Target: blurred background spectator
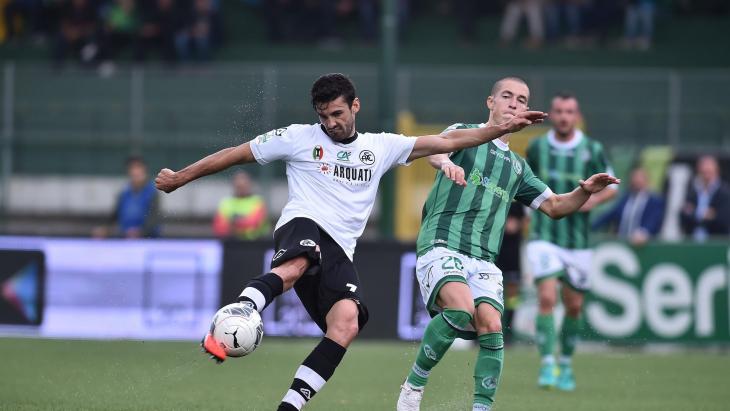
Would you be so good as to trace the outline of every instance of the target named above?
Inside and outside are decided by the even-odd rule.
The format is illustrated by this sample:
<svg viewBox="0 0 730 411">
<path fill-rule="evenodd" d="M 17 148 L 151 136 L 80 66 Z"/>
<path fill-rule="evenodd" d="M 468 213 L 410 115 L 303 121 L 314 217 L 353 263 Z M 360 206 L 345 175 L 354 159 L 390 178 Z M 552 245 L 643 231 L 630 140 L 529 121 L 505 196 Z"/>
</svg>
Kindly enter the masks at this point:
<svg viewBox="0 0 730 411">
<path fill-rule="evenodd" d="M 639 50 L 647 50 L 651 47 L 654 28 L 654 18 L 656 6 L 655 0 L 629 0 L 625 12 L 625 37 L 624 44 L 626 48 L 635 48 Z"/>
<path fill-rule="evenodd" d="M 97 33 L 99 29 L 99 20 L 96 9 L 90 0 L 71 0 L 65 4 L 61 10 L 59 31 L 55 40 L 54 57 L 57 62 L 62 62 L 71 54 L 74 60 L 78 60 L 87 63 L 93 62 L 97 56 L 99 49 L 97 42 Z"/>
<path fill-rule="evenodd" d="M 663 221 L 664 211 L 664 201 L 661 196 L 651 191 L 649 187 L 649 178 L 644 168 L 635 168 L 631 173 L 629 190 L 610 210 L 598 217 L 593 225 L 593 229 L 600 228 L 611 225 L 620 238 L 625 239 L 636 245 L 642 245 L 659 233 Z"/>
<path fill-rule="evenodd" d="M 704 241 L 710 236 L 727 237 L 730 233 L 730 188 L 727 183 L 723 182 L 720 177 L 720 169 L 717 159 L 709 154 L 698 159 L 696 169 L 696 175 L 687 192 L 687 197 L 680 216 L 683 231 L 697 241 Z"/>
<path fill-rule="evenodd" d="M 258 239 L 270 232 L 270 225 L 267 214 L 266 205 L 262 197 L 253 193 L 253 184 L 249 175 L 243 171 L 239 171 L 232 176 L 233 196 L 221 200 L 213 222 L 213 231 L 218 238 L 234 238 L 248 240 Z"/>
<path fill-rule="evenodd" d="M 542 0 L 510 0 L 506 5 L 500 31 L 500 38 L 504 46 L 509 44 L 516 38 L 519 26 L 523 14 L 526 18 L 530 36 L 527 42 L 528 48 L 536 48 L 541 46 L 544 38 L 544 29 L 542 9 Z"/>
<path fill-rule="evenodd" d="M 127 168 L 128 184 L 118 196 L 113 213 L 109 221 L 109 226 L 96 227 L 91 234 L 95 237 L 100 238 L 108 237 L 115 227 L 115 235 L 125 238 L 152 238 L 159 237 L 161 229 L 160 224 L 161 219 L 159 201 L 159 193 L 155 187 L 154 182 L 148 179 L 148 173 L 147 166 L 143 158 L 136 156 L 132 156 L 127 161 Z"/>
</svg>

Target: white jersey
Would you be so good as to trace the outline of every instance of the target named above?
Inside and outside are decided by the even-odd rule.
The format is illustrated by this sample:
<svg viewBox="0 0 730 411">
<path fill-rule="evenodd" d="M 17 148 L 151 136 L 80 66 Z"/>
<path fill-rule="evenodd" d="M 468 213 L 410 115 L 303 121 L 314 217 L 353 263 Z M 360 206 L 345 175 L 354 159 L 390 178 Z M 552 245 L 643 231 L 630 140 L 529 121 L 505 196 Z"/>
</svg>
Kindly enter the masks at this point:
<svg viewBox="0 0 730 411">
<path fill-rule="evenodd" d="M 386 171 L 397 165 L 406 165 L 416 139 L 390 133 L 359 133 L 357 138 L 349 144 L 336 143 L 324 132 L 319 124 L 307 125 L 296 124 L 288 127 L 277 129 L 257 137 L 249 143 L 257 162 L 263 165 L 275 160 L 285 160 L 289 195 L 288 200 L 276 225 L 277 229 L 298 216 L 313 220 L 335 240 L 352 261 L 357 240 L 362 234 L 375 201 L 379 181 Z"/>
</svg>

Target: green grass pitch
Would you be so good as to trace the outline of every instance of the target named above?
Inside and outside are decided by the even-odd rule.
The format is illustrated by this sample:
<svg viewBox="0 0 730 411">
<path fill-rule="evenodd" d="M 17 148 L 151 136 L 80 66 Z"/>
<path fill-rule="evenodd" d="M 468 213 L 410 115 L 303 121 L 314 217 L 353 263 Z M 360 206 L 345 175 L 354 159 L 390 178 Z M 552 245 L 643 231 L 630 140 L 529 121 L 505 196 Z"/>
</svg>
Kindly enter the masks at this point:
<svg viewBox="0 0 730 411">
<path fill-rule="evenodd" d="M 216 365 L 203 356 L 194 342 L 81 341 L 18 339 L 0 339 L 0 410 L 52 409 L 57 410 L 95 409 L 100 410 L 274 410 L 289 385 L 295 369 L 315 344 L 315 340 L 278 340 L 265 338 L 262 346 L 251 356 Z M 573 394 L 536 389 L 537 355 L 530 347 L 507 349 L 505 367 L 495 409 L 500 411 L 603 410 L 611 411 L 730 410 L 730 355 L 691 353 L 684 354 L 602 353 L 579 353 L 575 360 L 578 389 Z M 413 343 L 359 341 L 353 345 L 331 381 L 310 403 L 306 410 L 394 410 L 399 388 L 413 359 L 417 346 Z M 422 410 L 470 410 L 473 380 L 471 376 L 476 350 L 451 351 L 433 373 L 426 391 Z"/>
</svg>

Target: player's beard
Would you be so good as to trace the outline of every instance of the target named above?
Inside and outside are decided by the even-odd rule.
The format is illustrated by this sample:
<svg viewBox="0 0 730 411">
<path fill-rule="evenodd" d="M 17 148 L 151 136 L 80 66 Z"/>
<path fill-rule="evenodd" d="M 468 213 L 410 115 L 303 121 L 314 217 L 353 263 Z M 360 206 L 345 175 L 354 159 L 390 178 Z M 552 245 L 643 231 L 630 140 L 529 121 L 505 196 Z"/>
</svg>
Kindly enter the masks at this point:
<svg viewBox="0 0 730 411">
<path fill-rule="evenodd" d="M 354 121 L 352 124 L 343 126 L 342 128 L 337 128 L 334 130 L 327 130 L 328 135 L 335 141 L 340 141 L 345 140 L 351 136 L 352 136 L 354 128 Z"/>
</svg>

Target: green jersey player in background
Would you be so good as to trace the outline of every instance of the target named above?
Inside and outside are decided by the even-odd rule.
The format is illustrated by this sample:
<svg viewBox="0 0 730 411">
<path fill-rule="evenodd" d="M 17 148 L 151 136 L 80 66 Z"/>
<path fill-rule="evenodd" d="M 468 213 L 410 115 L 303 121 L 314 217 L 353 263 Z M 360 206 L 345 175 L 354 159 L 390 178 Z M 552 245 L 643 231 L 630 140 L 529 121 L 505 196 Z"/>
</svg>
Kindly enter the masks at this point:
<svg viewBox="0 0 730 411">
<path fill-rule="evenodd" d="M 537 384 L 544 388 L 556 387 L 565 391 L 575 390 L 575 380 L 571 365 L 571 360 L 580 331 L 580 318 L 583 302 L 583 293 L 590 287 L 589 274 L 592 255 L 588 247 L 589 211 L 597 205 L 614 197 L 617 191 L 614 186 L 592 196 L 577 213 L 556 222 L 537 213 L 531 221 L 529 241 L 527 245 L 527 256 L 538 288 L 539 310 L 536 322 L 536 339 L 542 361 Z M 587 176 L 596 173 L 613 173 L 607 161 L 600 143 L 587 137 L 576 127 L 581 117 L 577 98 L 569 93 L 559 93 L 552 100 L 550 115 L 553 127 L 547 134 L 532 141 L 527 151 L 527 162 L 537 175 L 551 187 L 557 191 L 568 189 Z M 556 335 L 553 311 L 557 298 L 557 283 L 559 279 L 563 285 L 561 292 L 565 313 L 562 323 L 560 367 L 556 369 L 553 354 Z"/>
<path fill-rule="evenodd" d="M 424 302 L 433 318 L 427 326 L 414 365 L 401 388 L 397 411 L 419 410 L 424 388 L 432 368 L 438 363 L 457 336 L 479 340 L 479 350 L 474 370 L 475 388 L 472 410 L 490 410 L 500 378 L 503 360 L 503 342 L 501 317 L 503 309 L 502 273 L 494 263 L 500 248 L 509 207 L 513 199 L 542 212 L 552 218 L 561 218 L 578 210 L 594 194 L 619 181 L 607 174 L 598 174 L 577 182 L 578 187 L 569 193 L 556 195 L 532 171 L 525 160 L 509 149 L 509 133 L 488 143 L 454 152 L 449 155 L 431 155 L 428 162 L 439 170 L 424 208 L 421 228 L 418 236 L 416 273 Z M 486 102 L 490 114 L 487 124 L 455 124 L 445 131 L 500 125 L 528 109 L 529 87 L 520 78 L 508 77 L 496 82 Z"/>
</svg>

